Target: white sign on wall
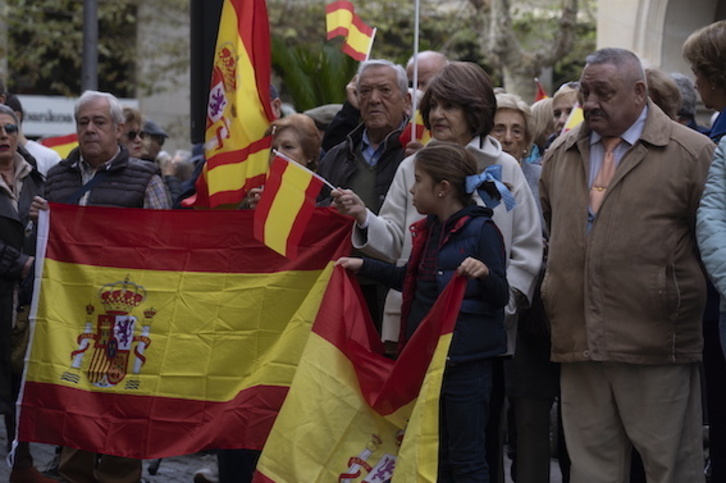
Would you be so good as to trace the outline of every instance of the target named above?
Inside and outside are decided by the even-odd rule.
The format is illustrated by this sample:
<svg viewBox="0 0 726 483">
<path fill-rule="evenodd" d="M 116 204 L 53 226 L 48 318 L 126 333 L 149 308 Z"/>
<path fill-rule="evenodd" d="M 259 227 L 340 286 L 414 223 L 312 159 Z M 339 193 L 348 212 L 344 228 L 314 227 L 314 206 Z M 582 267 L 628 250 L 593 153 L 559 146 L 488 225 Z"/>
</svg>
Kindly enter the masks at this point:
<svg viewBox="0 0 726 483">
<path fill-rule="evenodd" d="M 76 131 L 74 116 L 74 108 L 77 98 L 71 98 L 56 96 L 18 95 L 24 111 L 23 131 L 26 136 L 43 138 L 70 134 Z M 126 107 L 138 108 L 138 99 L 118 99 Z"/>
</svg>

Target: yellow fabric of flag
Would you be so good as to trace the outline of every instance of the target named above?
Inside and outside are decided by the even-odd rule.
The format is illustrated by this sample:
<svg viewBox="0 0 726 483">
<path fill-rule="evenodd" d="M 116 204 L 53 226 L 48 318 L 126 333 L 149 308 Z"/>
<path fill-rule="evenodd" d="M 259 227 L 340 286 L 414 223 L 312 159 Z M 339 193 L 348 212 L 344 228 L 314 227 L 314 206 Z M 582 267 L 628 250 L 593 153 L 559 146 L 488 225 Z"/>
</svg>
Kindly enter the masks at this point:
<svg viewBox="0 0 726 483">
<path fill-rule="evenodd" d="M 361 61 L 367 60 L 373 45 L 375 34 L 375 29 L 365 24 L 359 16 L 355 13 L 353 4 L 349 1 L 345 0 L 340 0 L 326 5 L 326 19 L 327 39 L 329 40 L 337 36 L 345 36 L 345 42 L 342 51 L 355 59 Z"/>
<path fill-rule="evenodd" d="M 18 435 L 21 441 L 40 442 L 135 458 L 155 458 L 186 454 L 206 449 L 242 448 L 261 449 L 289 387 L 329 281 L 333 261 L 350 251 L 350 220 L 331 209 L 316 209 L 300 242 L 302 255 L 294 262 L 280 256 L 253 239 L 251 210 L 216 211 L 120 209 L 51 204 L 50 215 L 40 218 L 35 300 L 31 312 L 32 339 L 23 388 Z"/>
<path fill-rule="evenodd" d="M 355 482 L 382 483 L 393 479 L 400 482 L 436 481 L 438 465 L 438 426 L 439 396 L 444 368 L 466 281 L 459 277 L 455 277 L 415 333 L 396 362 L 380 355 L 380 344 L 370 318 L 364 310 L 360 290 L 339 267 L 333 275 L 289 392 L 258 463 L 254 482 Z"/>
<path fill-rule="evenodd" d="M 578 102 L 573 107 L 563 129 L 563 133 L 572 130 L 584 121 L 584 113 L 582 108 Z"/>
<path fill-rule="evenodd" d="M 315 208 L 317 197 L 324 184 L 324 180 L 308 169 L 278 153 L 273 160 L 263 193 L 255 210 L 254 225 L 254 233 L 256 238 L 278 253 L 292 259 L 298 256 L 298 243 Z"/>
<path fill-rule="evenodd" d="M 199 207 L 233 206 L 240 203 L 249 188 L 263 184 L 268 167 L 270 140 L 264 135 L 273 117 L 269 97 L 271 65 L 269 26 L 265 0 L 225 0 L 222 9 L 216 46 L 207 113 L 205 140 L 205 156 L 207 160 L 197 184 L 197 197 L 187 203 Z"/>
</svg>

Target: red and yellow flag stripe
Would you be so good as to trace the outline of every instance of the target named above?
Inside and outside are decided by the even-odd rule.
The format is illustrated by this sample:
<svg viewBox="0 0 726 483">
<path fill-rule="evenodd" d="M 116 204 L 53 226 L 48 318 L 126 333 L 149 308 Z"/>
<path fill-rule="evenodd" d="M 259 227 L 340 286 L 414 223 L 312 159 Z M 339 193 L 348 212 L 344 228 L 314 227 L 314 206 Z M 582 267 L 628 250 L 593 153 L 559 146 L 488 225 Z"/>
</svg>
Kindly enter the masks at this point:
<svg viewBox="0 0 726 483">
<path fill-rule="evenodd" d="M 274 116 L 271 109 L 269 95 L 271 64 L 269 26 L 265 0 L 225 0 L 221 15 L 208 103 L 205 142 L 205 155 L 207 160 L 197 184 L 197 196 L 185 202 L 185 205 L 199 207 L 234 207 L 240 203 L 249 189 L 263 184 L 268 168 L 270 138 L 263 136 Z"/>
<path fill-rule="evenodd" d="M 335 269 L 288 395 L 257 465 L 256 483 L 297 481 L 314 482 L 347 481 L 351 482 L 374 481 L 437 481 L 439 393 L 446 359 L 466 282 L 460 278 L 455 278 L 417 330 L 396 362 L 383 357 L 381 343 L 363 304 L 360 290 L 340 267 Z"/>
<path fill-rule="evenodd" d="M 78 138 L 76 133 L 74 133 L 69 135 L 46 138 L 40 141 L 41 144 L 52 149 L 58 153 L 61 157 L 63 159 L 67 158 L 71 151 L 78 146 Z"/>
<path fill-rule="evenodd" d="M 49 226 L 44 219 L 40 228 L 48 242 L 38 255 L 43 257 L 39 291 L 34 309 L 33 341 L 26 372 L 19 427 L 21 440 L 61 445 L 135 458 L 154 458 L 184 454 L 212 448 L 261 448 L 285 397 L 326 288 L 334 260 L 349 252 L 350 221 L 329 209 L 316 209 L 301 240 L 301 254 L 294 262 L 277 255 L 252 237 L 252 211 L 164 211 L 51 205 Z M 126 299 L 128 315 L 136 319 L 126 364 L 113 373 L 122 380 L 116 385 L 97 384 L 105 356 L 124 346 L 124 333 L 115 333 L 116 345 L 108 344 L 101 350 L 96 339 L 104 322 L 120 311 L 112 304 Z M 109 284 L 128 297 L 109 295 Z M 94 355 L 98 364 L 90 368 Z"/>
<path fill-rule="evenodd" d="M 326 27 L 328 40 L 338 36 L 345 36 L 345 42 L 342 51 L 358 61 L 366 61 L 371 51 L 375 35 L 375 29 L 365 24 L 359 16 L 355 13 L 353 4 L 349 1 L 345 0 L 340 0 L 326 5 Z"/>
<path fill-rule="evenodd" d="M 260 200 L 255 210 L 254 225 L 254 233 L 256 238 L 278 253 L 289 258 L 296 258 L 298 254 L 298 245 L 316 205 L 316 199 L 324 184 L 323 180 L 311 171 L 296 163 L 277 154 L 271 165 L 270 173 Z"/>
</svg>

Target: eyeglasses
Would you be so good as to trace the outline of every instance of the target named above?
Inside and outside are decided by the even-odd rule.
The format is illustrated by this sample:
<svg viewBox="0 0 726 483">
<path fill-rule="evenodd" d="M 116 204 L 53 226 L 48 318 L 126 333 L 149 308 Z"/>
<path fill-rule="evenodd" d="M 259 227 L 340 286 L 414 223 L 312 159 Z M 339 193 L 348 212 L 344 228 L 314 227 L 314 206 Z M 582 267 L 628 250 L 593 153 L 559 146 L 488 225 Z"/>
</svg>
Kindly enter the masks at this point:
<svg viewBox="0 0 726 483">
<path fill-rule="evenodd" d="M 144 139 L 145 135 L 146 134 L 142 131 L 130 131 L 126 133 L 126 135 L 128 140 L 131 141 L 135 140 L 137 136 L 141 139 Z"/>
<path fill-rule="evenodd" d="M 499 124 L 495 126 L 492 130 L 492 134 L 496 137 L 502 137 L 506 136 L 507 132 L 510 132 L 512 137 L 516 139 L 520 139 L 524 137 L 525 133 L 524 129 L 516 126 L 510 128 L 504 125 Z"/>
<path fill-rule="evenodd" d="M 18 132 L 18 126 L 15 124 L 3 124 L 5 125 L 0 125 L 4 130 L 6 134 L 13 134 Z"/>
</svg>

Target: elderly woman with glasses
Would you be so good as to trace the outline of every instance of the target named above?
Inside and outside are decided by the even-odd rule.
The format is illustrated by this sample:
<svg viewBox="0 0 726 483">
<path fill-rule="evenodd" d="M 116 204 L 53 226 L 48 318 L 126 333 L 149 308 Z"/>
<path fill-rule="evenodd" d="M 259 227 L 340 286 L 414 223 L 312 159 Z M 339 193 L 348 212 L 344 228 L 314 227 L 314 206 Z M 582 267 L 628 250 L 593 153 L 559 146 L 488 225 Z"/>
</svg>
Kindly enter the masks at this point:
<svg viewBox="0 0 726 483">
<path fill-rule="evenodd" d="M 558 391 L 558 366 L 549 361 L 550 342 L 547 319 L 545 315 L 539 290 L 536 290 L 531 307 L 521 312 L 514 357 L 505 362 L 506 392 L 510 402 L 514 425 L 510 434 L 509 448 L 513 466 L 512 473 L 517 475 L 517 483 L 533 483 L 549 480 L 550 460 L 549 444 L 550 436 L 550 410 Z M 515 94 L 502 93 L 496 95 L 497 105 L 492 136 L 500 141 L 504 150 L 519 161 L 528 183 L 537 200 L 539 196 L 538 186 L 542 168 L 538 160 L 531 163 L 525 160 L 526 153 L 533 148 L 534 124 L 531 107 Z"/>
<path fill-rule="evenodd" d="M 507 347 L 501 347 L 498 354 L 486 354 L 487 357 L 512 353 L 515 336 L 518 310 L 527 306 L 532 298 L 541 264 L 543 249 L 540 218 L 534 197 L 516 160 L 504 152 L 500 143 L 489 135 L 493 127 L 496 102 L 491 81 L 481 67 L 469 62 L 451 62 L 430 83 L 422 100 L 421 109 L 425 124 L 435 140 L 453 142 L 466 147 L 476 158 L 479 171 L 484 176 L 497 181 L 502 194 L 502 202 L 497 204 L 485 192 L 474 195 L 475 203 L 493 208 L 493 219 L 503 235 L 507 262 L 507 278 L 510 288 L 510 301 L 505 313 L 508 332 Z M 353 236 L 353 245 L 370 256 L 404 265 L 411 252 L 412 242 L 408 227 L 422 218 L 413 205 L 410 190 L 414 181 L 414 155 L 402 160 L 378 216 L 369 211 L 352 190 L 336 190 L 335 195 L 337 209 L 356 218 Z M 383 325 L 383 339 L 391 342 L 399 339 L 401 293 L 391 291 L 387 297 Z M 489 465 L 479 457 L 475 464 L 467 467 L 455 465 L 447 469 L 441 481 L 488 481 Z M 490 412 L 498 413 L 497 404 L 490 399 L 493 392 L 489 391 L 484 397 Z M 492 370 L 496 390 L 501 358 L 493 357 L 497 360 Z M 458 410 L 455 403 L 451 402 L 448 407 L 452 414 Z M 452 446 L 441 450 L 453 452 L 458 450 Z M 485 431 L 484 423 L 474 431 Z M 443 398 L 448 396 L 444 387 Z"/>
<path fill-rule="evenodd" d="M 141 113 L 137 110 L 129 107 L 124 107 L 123 111 L 125 120 L 125 126 L 124 131 L 120 140 L 120 144 L 126 147 L 130 156 L 138 159 L 141 157 L 142 147 L 142 143 L 144 135 L 141 129 L 143 121 Z"/>
<path fill-rule="evenodd" d="M 32 288 L 32 271 L 34 259 L 36 231 L 30 217 L 30 208 L 33 197 L 43 195 L 43 176 L 17 152 L 19 131 L 18 119 L 12 109 L 0 104 L 0 412 L 4 413 L 9 439 L 14 438 L 15 424 L 15 400 L 19 393 L 26 343 L 22 343 L 29 331 L 28 317 Z M 55 481 L 41 475 L 34 467 L 28 443 L 19 441 L 9 481 L 30 481 L 42 483 Z"/>
</svg>

